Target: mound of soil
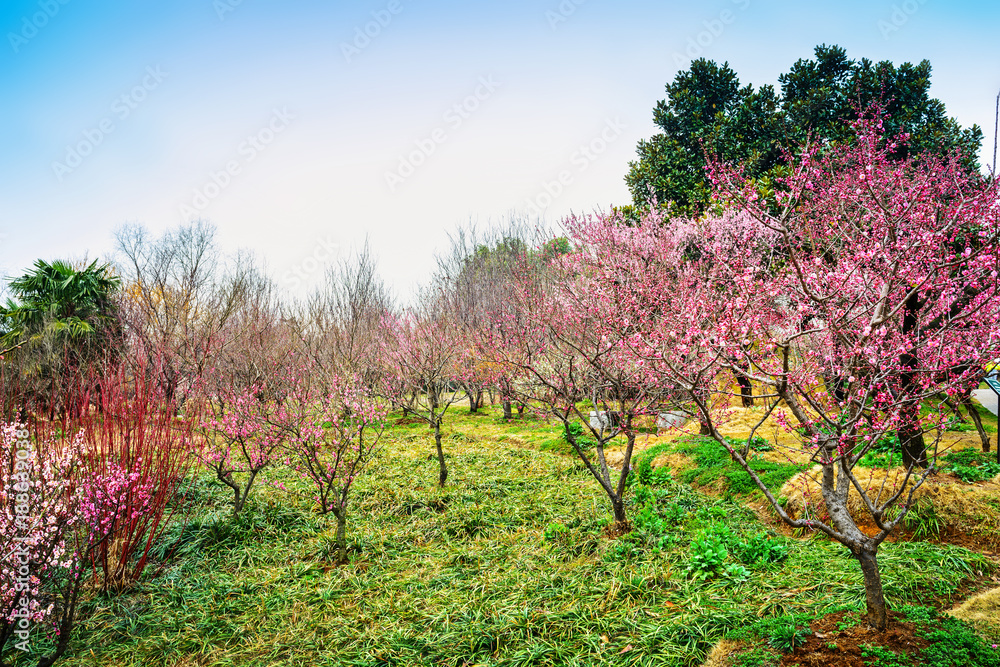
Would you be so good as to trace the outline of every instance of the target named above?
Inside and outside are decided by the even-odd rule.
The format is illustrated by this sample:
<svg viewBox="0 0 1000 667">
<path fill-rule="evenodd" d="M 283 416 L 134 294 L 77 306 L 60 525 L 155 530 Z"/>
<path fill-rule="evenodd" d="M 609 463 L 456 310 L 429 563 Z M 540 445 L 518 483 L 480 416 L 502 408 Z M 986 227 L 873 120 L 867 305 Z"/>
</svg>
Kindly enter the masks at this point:
<svg viewBox="0 0 1000 667">
<path fill-rule="evenodd" d="M 873 664 L 873 658 L 861 656 L 866 647 L 877 646 L 899 653 L 916 653 L 930 644 L 924 639 L 916 635 L 916 623 L 904 622 L 905 616 L 890 611 L 890 626 L 884 633 L 873 629 L 855 613 L 838 612 L 813 621 L 810 626 L 813 633 L 805 643 L 782 657 L 780 664 L 784 667 L 795 665 L 803 667 L 867 667 Z"/>
</svg>

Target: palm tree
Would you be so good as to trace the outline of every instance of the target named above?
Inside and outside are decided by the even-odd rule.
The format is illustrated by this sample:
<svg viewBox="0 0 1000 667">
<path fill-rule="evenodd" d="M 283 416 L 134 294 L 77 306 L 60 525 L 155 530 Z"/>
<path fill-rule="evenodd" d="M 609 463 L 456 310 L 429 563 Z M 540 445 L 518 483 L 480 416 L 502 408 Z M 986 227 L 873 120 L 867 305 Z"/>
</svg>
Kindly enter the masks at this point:
<svg viewBox="0 0 1000 667">
<path fill-rule="evenodd" d="M 23 399 L 41 400 L 51 415 L 62 402 L 60 394 L 74 375 L 91 370 L 101 361 L 117 353 L 122 336 L 115 296 L 122 283 L 108 265 L 96 261 L 78 270 L 66 261 L 47 262 L 39 259 L 28 272 L 7 284 L 13 297 L 0 307 L 0 350 L 4 350 L 6 366 L 14 365 L 20 380 L 19 392 Z"/>
</svg>

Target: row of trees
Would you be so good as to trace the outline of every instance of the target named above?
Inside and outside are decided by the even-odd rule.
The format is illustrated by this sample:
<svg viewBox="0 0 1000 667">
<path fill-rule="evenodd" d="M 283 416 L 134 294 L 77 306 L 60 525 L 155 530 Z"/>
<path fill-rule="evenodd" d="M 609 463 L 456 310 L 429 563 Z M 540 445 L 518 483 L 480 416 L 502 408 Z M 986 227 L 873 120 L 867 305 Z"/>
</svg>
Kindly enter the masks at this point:
<svg viewBox="0 0 1000 667">
<path fill-rule="evenodd" d="M 173 513 L 184 507 L 183 489 L 192 466 L 201 463 L 234 492 L 233 513 L 240 513 L 259 474 L 279 465 L 289 468 L 303 480 L 296 490 L 315 500 L 318 511 L 336 518 L 337 558 L 346 561 L 346 511 L 351 487 L 377 446 L 386 411 L 368 362 L 373 357 L 369 323 L 383 320 L 388 301 L 367 257 L 332 272 L 324 291 L 294 308 L 280 302 L 272 284 L 247 256 L 225 257 L 216 250 L 213 228 L 200 222 L 154 238 L 140 228 L 124 228 L 119 235 L 119 252 L 114 264 L 37 263 L 25 276 L 9 283 L 13 297 L 0 312 L 4 345 L 0 359 L 0 388 L 6 425 L 0 458 L 0 665 L 11 646 L 21 643 L 30 624 L 50 625 L 58 639 L 38 664 L 52 664 L 66 649 L 82 594 L 95 582 L 99 590 L 113 593 L 133 586 L 156 552 L 160 561 L 176 546 L 165 542 L 165 530 Z"/>
<path fill-rule="evenodd" d="M 246 257 L 224 258 L 216 251 L 211 227 L 198 223 L 154 239 L 137 227 L 121 231 L 116 266 L 43 264 L 12 285 L 16 298 L 3 311 L 5 349 L 3 384 L 5 419 L 31 422 L 43 447 L 29 477 L 58 487 L 118 489 L 92 517 L 85 543 L 60 532 L 48 553 L 71 551 L 69 571 L 101 570 L 105 588 L 127 587 L 157 537 L 166 510 L 190 462 L 200 460 L 233 495 L 233 513 L 242 511 L 260 477 L 279 465 L 297 471 L 321 512 L 335 517 L 339 560 L 344 561 L 351 486 L 375 454 L 390 409 L 427 422 L 437 456 L 441 487 L 449 478 L 443 442 L 446 413 L 462 399 L 476 412 L 488 392 L 497 394 L 509 419 L 515 406 L 554 418 L 606 496 L 619 531 L 628 529 L 626 487 L 641 418 L 669 411 L 684 413 L 747 470 L 782 519 L 794 526 L 819 530 L 845 545 L 861 563 L 872 625 L 884 629 L 887 620 L 877 561 L 878 548 L 904 516 L 915 491 L 933 468 L 935 447 L 927 442 L 945 418 L 945 403 L 978 381 L 983 363 L 1000 355 L 1000 237 L 996 187 L 968 171 L 960 153 L 945 157 L 904 149 L 909 136 L 889 133 L 878 112 L 854 122 L 852 141 L 808 143 L 782 157 L 787 170 L 763 181 L 742 167 L 710 158 L 711 213 L 696 218 L 671 217 L 655 206 L 639 214 L 574 217 L 565 222 L 566 238 L 542 241 L 530 228 L 513 224 L 484 240 L 461 232 L 416 306 L 399 308 L 386 293 L 367 251 L 330 272 L 323 288 L 301 304 L 282 303 L 269 279 Z M 757 385 L 768 405 L 757 427 L 770 417 L 801 434 L 801 450 L 822 467 L 823 509 L 793 520 L 721 430 L 737 395 L 732 378 Z M 898 433 L 906 465 L 904 477 L 888 492 L 870 495 L 853 471 L 874 441 Z M 48 544 L 44 526 L 17 526 L 16 496 L 4 496 L 5 533 Z M 12 638 L 17 570 L 4 569 L 4 640 Z M 851 490 L 860 495 L 878 533 L 866 535 L 846 508 Z M 0 471 L 5 490 L 19 478 L 14 444 L 5 443 Z M 74 440 L 82 465 L 60 463 Z M 620 446 L 625 457 L 613 467 L 605 451 Z M 74 596 L 52 607 L 72 616 Z M 32 561 L 39 573 L 49 567 L 44 553 Z M 114 526 L 131 526 L 124 534 L 108 538 Z"/>
<path fill-rule="evenodd" d="M 641 418 L 667 411 L 683 412 L 750 474 L 781 519 L 793 527 L 819 530 L 844 545 L 862 566 L 871 624 L 885 629 L 887 616 L 877 559 L 879 547 L 905 516 L 917 489 L 934 469 L 940 428 L 959 398 L 980 381 L 984 364 L 1000 356 L 1000 222 L 996 184 L 970 172 L 964 153 L 914 150 L 879 106 L 852 122 L 849 141 L 811 141 L 783 155 L 784 171 L 761 180 L 748 165 L 709 158 L 707 177 L 712 186 L 711 213 L 697 218 L 671 217 L 656 207 L 626 217 L 616 214 L 569 218 L 566 242 L 539 244 L 511 232 L 485 245 L 459 238 L 419 309 L 386 318 L 385 345 L 373 361 L 380 373 L 404 384 L 384 398 L 426 419 L 435 432 L 442 486 L 447 477 L 440 437 L 443 415 L 458 395 L 468 397 L 473 411 L 484 388 L 498 389 L 505 400 L 530 406 L 562 424 L 567 438 L 607 497 L 619 529 L 627 530 L 626 484 Z M 820 466 L 822 504 L 793 519 L 747 462 L 748 449 L 736 447 L 721 432 L 735 400 L 745 400 L 748 381 L 760 388 L 767 406 L 749 440 L 769 417 L 801 436 L 800 452 Z M 905 471 L 892 487 L 869 491 L 853 470 L 874 444 L 894 434 L 900 442 Z M 875 534 L 865 533 L 847 508 L 849 494 L 859 494 Z M 605 451 L 611 444 L 624 451 L 620 467 L 610 466 Z"/>
</svg>

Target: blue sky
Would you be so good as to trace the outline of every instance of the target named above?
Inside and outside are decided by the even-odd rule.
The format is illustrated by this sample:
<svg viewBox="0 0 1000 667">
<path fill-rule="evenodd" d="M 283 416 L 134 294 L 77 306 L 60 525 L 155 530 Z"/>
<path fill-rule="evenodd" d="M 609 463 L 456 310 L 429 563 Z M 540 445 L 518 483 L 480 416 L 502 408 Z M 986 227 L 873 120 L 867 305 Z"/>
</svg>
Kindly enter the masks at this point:
<svg viewBox="0 0 1000 667">
<path fill-rule="evenodd" d="M 224 249 L 250 249 L 264 260 L 280 286 L 298 294 L 320 279 L 324 266 L 369 238 L 389 282 L 403 296 L 425 280 L 451 229 L 472 219 L 481 225 L 535 205 L 550 223 L 565 215 L 629 201 L 623 178 L 638 140 L 655 133 L 650 114 L 666 83 L 696 55 L 730 63 L 744 83 L 769 84 L 820 43 L 839 44 L 854 58 L 915 62 L 929 58 L 934 68 L 932 92 L 962 124 L 984 127 L 986 161 L 991 161 L 994 102 L 1000 83 L 999 7 L 994 3 L 931 0 L 779 2 L 723 0 L 701 3 L 588 0 L 521 0 L 493 3 L 382 0 L 335 3 L 310 0 L 183 0 L 161 1 L 5 0 L 0 5 L 0 151 L 0 275 L 17 275 L 36 259 L 104 257 L 112 250 L 114 229 L 135 222 L 160 232 L 196 215 L 215 223 Z"/>
</svg>

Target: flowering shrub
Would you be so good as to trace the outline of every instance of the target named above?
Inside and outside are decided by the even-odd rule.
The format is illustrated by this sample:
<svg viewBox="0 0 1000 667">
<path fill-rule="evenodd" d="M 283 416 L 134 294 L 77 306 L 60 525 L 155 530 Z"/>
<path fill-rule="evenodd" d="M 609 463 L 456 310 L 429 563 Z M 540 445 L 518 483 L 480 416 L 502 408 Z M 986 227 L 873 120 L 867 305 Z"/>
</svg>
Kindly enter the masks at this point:
<svg viewBox="0 0 1000 667">
<path fill-rule="evenodd" d="M 275 424 L 280 407 L 276 401 L 267 399 L 262 387 L 255 385 L 243 390 L 225 389 L 220 394 L 216 415 L 202 424 L 209 432 L 209 442 L 200 459 L 215 473 L 217 479 L 233 490 L 233 515 L 237 515 L 243 510 L 253 485 L 262 471 L 276 462 L 277 453 L 281 444 L 282 430 Z"/>
<path fill-rule="evenodd" d="M 84 432 L 78 481 L 83 493 L 80 511 L 90 530 L 86 547 L 90 552 L 90 566 L 100 574 L 102 590 L 122 590 L 137 581 L 146 568 L 150 551 L 172 514 L 171 503 L 191 461 L 192 448 L 190 435 L 193 420 L 175 417 L 172 407 L 155 378 L 160 374 L 159 362 L 149 364 L 141 360 L 135 369 L 127 369 L 124 364 L 114 369 L 104 381 L 96 398 L 89 399 L 100 407 L 75 424 L 63 425 L 63 433 L 72 432 L 77 426 Z"/>
<path fill-rule="evenodd" d="M 346 522 L 348 498 L 353 483 L 370 459 L 384 428 L 386 408 L 366 392 L 360 378 L 347 379 L 338 377 L 331 380 L 332 388 L 324 396 L 313 399 L 308 386 L 303 383 L 297 384 L 285 404 L 277 413 L 277 424 L 286 436 L 290 465 L 305 479 L 311 482 L 316 491 L 315 499 L 322 514 L 332 513 L 337 521 L 337 561 L 346 562 Z"/>
<path fill-rule="evenodd" d="M 162 457 L 170 456 L 169 448 L 160 441 L 161 452 L 143 450 L 143 429 L 129 431 L 130 438 L 119 437 L 117 449 L 104 437 L 113 431 L 70 429 L 53 434 L 31 433 L 23 423 L 0 424 L 0 649 L 32 650 L 32 628 L 43 628 L 57 641 L 53 654 L 40 659 L 39 664 L 51 664 L 66 650 L 86 572 L 90 567 L 104 590 L 126 586 L 141 575 L 151 543 L 156 538 L 166 504 L 176 484 L 176 476 L 156 476 L 155 471 L 163 472 Z M 104 420 L 113 421 L 121 428 L 124 420 Z"/>
<path fill-rule="evenodd" d="M 81 522 L 76 513 L 80 492 L 73 489 L 72 480 L 78 459 L 79 435 L 62 451 L 31 442 L 29 431 L 21 422 L 0 425 L 0 649 L 6 649 L 10 643 L 19 650 L 28 651 L 31 626 L 55 624 L 58 632 L 58 620 L 68 602 L 66 598 L 67 586 L 79 573 L 79 561 L 74 534 Z"/>
</svg>

